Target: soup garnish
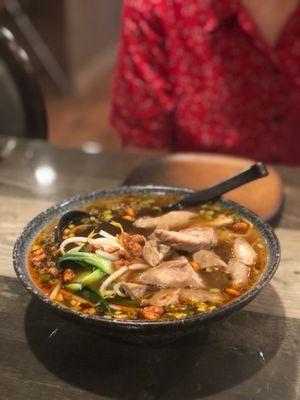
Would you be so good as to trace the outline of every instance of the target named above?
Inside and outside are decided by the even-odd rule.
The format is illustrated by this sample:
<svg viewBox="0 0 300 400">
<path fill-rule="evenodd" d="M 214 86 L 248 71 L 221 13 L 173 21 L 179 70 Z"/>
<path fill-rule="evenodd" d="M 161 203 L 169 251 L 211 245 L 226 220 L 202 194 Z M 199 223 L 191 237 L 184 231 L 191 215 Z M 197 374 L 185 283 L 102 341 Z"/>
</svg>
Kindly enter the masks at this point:
<svg viewBox="0 0 300 400">
<path fill-rule="evenodd" d="M 114 197 L 90 202 L 80 208 L 89 215 L 70 224 L 64 229 L 62 241 L 55 241 L 55 221 L 41 232 L 34 241 L 29 252 L 29 269 L 36 286 L 49 298 L 75 311 L 107 318 L 158 320 L 180 318 L 211 311 L 241 296 L 257 282 L 266 264 L 267 250 L 264 239 L 250 221 L 216 203 L 209 203 L 193 209 L 174 211 L 163 214 L 161 209 L 164 205 L 181 197 L 176 195 L 137 194 Z"/>
</svg>

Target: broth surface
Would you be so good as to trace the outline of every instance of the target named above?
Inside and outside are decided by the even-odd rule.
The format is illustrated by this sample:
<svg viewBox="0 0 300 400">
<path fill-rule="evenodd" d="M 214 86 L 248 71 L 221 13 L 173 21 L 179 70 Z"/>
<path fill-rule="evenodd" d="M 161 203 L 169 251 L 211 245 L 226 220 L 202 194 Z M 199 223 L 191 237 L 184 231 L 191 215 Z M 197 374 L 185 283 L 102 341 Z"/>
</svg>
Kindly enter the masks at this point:
<svg viewBox="0 0 300 400">
<path fill-rule="evenodd" d="M 161 207 L 181 197 L 177 195 L 142 195 L 119 196 L 87 203 L 79 209 L 89 212 L 89 216 L 72 222 L 64 229 L 62 241 L 56 242 L 54 232 L 58 221 L 54 221 L 41 232 L 33 242 L 28 256 L 29 268 L 33 281 L 40 291 L 53 300 L 75 311 L 93 315 L 100 315 L 106 318 L 159 320 L 188 317 L 200 313 L 209 312 L 241 296 L 259 280 L 266 263 L 268 254 L 265 241 L 255 227 L 241 216 L 215 203 L 209 203 L 196 208 L 166 214 L 162 214 Z"/>
</svg>

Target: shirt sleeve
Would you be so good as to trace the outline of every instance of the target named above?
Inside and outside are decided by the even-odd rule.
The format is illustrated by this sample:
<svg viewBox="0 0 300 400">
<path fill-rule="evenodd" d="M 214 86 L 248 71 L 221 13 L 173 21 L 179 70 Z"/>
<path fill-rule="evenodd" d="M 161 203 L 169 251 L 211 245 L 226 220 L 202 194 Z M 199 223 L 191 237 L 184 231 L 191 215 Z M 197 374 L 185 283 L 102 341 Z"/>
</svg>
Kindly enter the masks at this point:
<svg viewBox="0 0 300 400">
<path fill-rule="evenodd" d="M 124 0 L 122 29 L 117 68 L 115 74 L 110 116 L 110 120 L 120 136 L 124 144 L 155 149 L 167 148 L 171 144 L 172 122 L 172 102 L 171 89 L 168 79 L 167 59 L 165 49 L 164 32 L 162 28 L 161 20 L 157 15 L 157 10 L 151 0 Z"/>
</svg>

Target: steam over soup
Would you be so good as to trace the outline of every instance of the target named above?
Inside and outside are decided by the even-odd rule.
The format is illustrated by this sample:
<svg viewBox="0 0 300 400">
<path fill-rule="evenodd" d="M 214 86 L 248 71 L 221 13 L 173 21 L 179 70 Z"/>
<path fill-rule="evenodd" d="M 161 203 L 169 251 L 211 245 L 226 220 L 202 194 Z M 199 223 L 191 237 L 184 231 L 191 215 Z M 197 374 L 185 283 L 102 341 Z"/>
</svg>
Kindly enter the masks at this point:
<svg viewBox="0 0 300 400">
<path fill-rule="evenodd" d="M 216 203 L 210 203 L 193 209 L 174 211 L 163 214 L 161 210 L 162 206 L 181 197 L 172 195 L 126 195 L 87 203 L 81 209 L 88 212 L 90 216 L 74 221 L 63 230 L 62 241 L 55 241 L 56 221 L 42 231 L 32 244 L 29 255 L 29 266 L 31 275 L 37 287 L 47 296 L 53 300 L 75 311 L 87 314 L 103 316 L 107 318 L 156 320 L 170 318 L 182 318 L 211 311 L 239 297 L 252 287 L 260 277 L 266 263 L 267 251 L 264 239 L 249 221 Z"/>
</svg>

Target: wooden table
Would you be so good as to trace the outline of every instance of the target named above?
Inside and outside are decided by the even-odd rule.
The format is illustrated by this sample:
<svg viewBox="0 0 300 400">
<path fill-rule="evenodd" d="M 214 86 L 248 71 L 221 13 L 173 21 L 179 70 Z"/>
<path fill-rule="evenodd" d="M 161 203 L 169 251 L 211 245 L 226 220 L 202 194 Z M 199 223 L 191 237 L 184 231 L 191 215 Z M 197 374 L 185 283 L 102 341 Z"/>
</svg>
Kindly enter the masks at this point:
<svg viewBox="0 0 300 400">
<path fill-rule="evenodd" d="M 282 218 L 276 230 L 282 246 L 282 261 L 274 279 L 252 303 L 243 310 L 220 322 L 209 332 L 186 338 L 178 342 L 162 346 L 139 347 L 105 338 L 83 326 L 79 326 L 56 315 L 30 296 L 15 278 L 11 259 L 12 247 L 23 226 L 39 212 L 56 202 L 75 194 L 120 184 L 131 169 L 146 158 L 142 153 L 104 152 L 99 155 L 88 155 L 78 151 L 56 149 L 44 143 L 35 141 L 20 141 L 0 163 L 0 399 L 14 400 L 139 399 L 204 399 L 225 400 L 230 399 L 293 400 L 300 399 L 299 383 L 300 353 L 299 347 L 300 325 L 300 203 L 300 168 L 278 167 L 284 182 L 286 199 Z"/>
</svg>

